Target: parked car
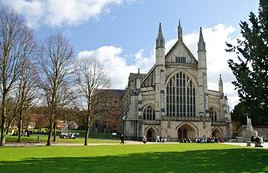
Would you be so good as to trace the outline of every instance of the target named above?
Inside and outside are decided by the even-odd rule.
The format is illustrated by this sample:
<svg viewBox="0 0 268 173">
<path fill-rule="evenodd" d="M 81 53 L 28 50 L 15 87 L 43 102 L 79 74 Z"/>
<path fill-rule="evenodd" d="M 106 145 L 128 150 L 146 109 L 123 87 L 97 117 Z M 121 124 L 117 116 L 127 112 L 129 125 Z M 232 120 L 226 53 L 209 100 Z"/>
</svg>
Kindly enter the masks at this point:
<svg viewBox="0 0 268 173">
<path fill-rule="evenodd" d="M 60 138 L 64 138 L 62 139 L 68 138 L 68 133 L 61 133 L 60 136 Z"/>
<path fill-rule="evenodd" d="M 76 133 L 70 133 L 72 132 L 68 133 L 62 133 L 60 134 L 60 138 L 67 139 L 65 138 L 74 139 L 76 138 Z"/>
</svg>

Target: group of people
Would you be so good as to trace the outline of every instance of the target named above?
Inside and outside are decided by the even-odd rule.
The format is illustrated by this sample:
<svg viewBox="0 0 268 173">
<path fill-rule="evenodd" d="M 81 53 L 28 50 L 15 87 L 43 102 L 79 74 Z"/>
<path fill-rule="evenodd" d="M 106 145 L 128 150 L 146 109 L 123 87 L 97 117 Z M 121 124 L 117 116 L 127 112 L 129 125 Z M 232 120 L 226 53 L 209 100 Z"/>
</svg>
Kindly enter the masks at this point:
<svg viewBox="0 0 268 173">
<path fill-rule="evenodd" d="M 155 142 L 162 142 L 162 143 L 167 141 L 167 138 L 162 137 L 160 136 L 156 136 Z M 143 136 L 142 141 L 144 144 L 147 143 L 147 137 L 145 136 Z M 149 141 L 154 141 L 154 139 L 149 139 Z"/>
<path fill-rule="evenodd" d="M 178 141 L 182 143 L 217 143 L 221 142 L 219 143 L 224 143 L 224 139 L 222 138 L 213 137 L 211 138 L 206 138 L 202 137 L 204 138 L 187 138 L 179 139 Z M 167 140 L 168 139 L 160 136 L 156 136 L 155 141 L 156 142 L 166 142 Z M 142 141 L 144 144 L 147 143 L 147 137 L 145 136 L 143 136 Z"/>
<path fill-rule="evenodd" d="M 221 142 L 219 143 L 224 143 L 224 139 L 222 138 L 220 138 L 220 139 L 216 137 L 211 137 L 213 138 L 191 138 L 193 139 L 188 138 L 184 138 L 180 140 L 179 141 L 183 143 L 217 143 Z"/>
<path fill-rule="evenodd" d="M 251 138 L 251 142 L 254 143 L 255 143 L 255 147 L 264 147 L 261 145 L 263 142 L 263 138 L 258 136 L 256 137 L 252 136 Z"/>
</svg>

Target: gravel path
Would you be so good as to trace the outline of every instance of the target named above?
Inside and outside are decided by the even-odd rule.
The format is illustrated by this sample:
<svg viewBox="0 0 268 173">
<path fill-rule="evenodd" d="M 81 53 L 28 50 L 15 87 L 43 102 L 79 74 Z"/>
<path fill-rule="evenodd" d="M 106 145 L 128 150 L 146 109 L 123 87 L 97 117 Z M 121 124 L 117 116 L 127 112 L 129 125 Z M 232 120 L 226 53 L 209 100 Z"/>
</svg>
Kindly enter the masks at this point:
<svg viewBox="0 0 268 173">
<path fill-rule="evenodd" d="M 232 145 L 245 146 L 246 148 L 247 144 L 246 143 L 242 143 L 228 142 L 223 143 L 225 144 Z M 266 142 L 264 143 L 262 143 L 263 148 L 268 148 L 268 143 Z M 255 144 L 253 143 L 252 142 L 250 147 L 255 147 Z"/>
<path fill-rule="evenodd" d="M 45 143 L 6 143 L 5 146 L 20 147 L 27 147 L 40 146 L 44 146 L 47 144 Z M 57 143 L 53 144 L 52 142 L 51 146 L 84 146 L 83 143 Z M 92 146 L 105 145 L 122 145 L 119 143 L 89 143 L 88 146 Z M 142 142 L 138 141 L 125 141 L 125 144 L 128 145 L 139 144 L 143 144 Z"/>
<path fill-rule="evenodd" d="M 27 147 L 40 146 L 44 146 L 47 144 L 45 143 L 8 143 L 4 145 L 6 146 L 19 147 Z M 52 146 L 83 146 L 83 143 L 59 143 L 53 144 L 52 142 Z M 88 146 L 92 146 L 109 145 L 123 145 L 119 143 L 89 143 Z M 125 145 L 131 145 L 144 144 L 141 141 L 125 141 Z M 230 142 L 226 142 L 222 144 L 232 145 L 245 146 L 246 146 L 246 143 L 240 143 Z M 147 142 L 147 144 L 180 144 L 177 142 L 169 142 L 163 143 L 151 142 Z M 262 143 L 263 148 L 268 148 L 268 143 L 266 142 L 267 143 Z M 253 143 L 252 142 L 250 147 L 255 147 L 255 144 Z"/>
</svg>

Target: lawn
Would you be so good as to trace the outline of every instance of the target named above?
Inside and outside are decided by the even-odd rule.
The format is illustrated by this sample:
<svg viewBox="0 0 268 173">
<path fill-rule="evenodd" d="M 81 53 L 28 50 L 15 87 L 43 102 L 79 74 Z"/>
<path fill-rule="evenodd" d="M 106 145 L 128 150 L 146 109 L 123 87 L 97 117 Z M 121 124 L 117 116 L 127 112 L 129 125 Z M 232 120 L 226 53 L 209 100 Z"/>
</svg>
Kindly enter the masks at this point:
<svg viewBox="0 0 268 173">
<path fill-rule="evenodd" d="M 89 172 L 93 173 L 110 172 L 122 173 L 157 172 L 165 173 L 186 172 L 228 172 L 232 173 L 245 172 L 268 172 L 268 149 L 260 149 L 246 148 L 235 146 L 219 144 L 146 144 L 144 145 L 129 145 L 93 146 L 83 147 L 81 146 L 71 147 L 8 147 L 0 148 L 0 173 L 84 173 Z"/>
<path fill-rule="evenodd" d="M 56 143 L 79 143 L 83 144 L 84 142 L 84 138 L 68 139 L 62 139 L 58 137 L 57 136 Z M 90 138 L 89 141 L 89 143 L 119 143 L 119 140 L 107 139 L 102 139 Z M 26 143 L 37 143 L 38 139 L 38 135 L 31 135 L 30 137 L 22 136 L 22 142 Z M 6 136 L 6 141 L 9 142 L 17 142 L 17 136 Z M 39 142 L 44 143 L 46 143 L 47 139 L 47 136 L 45 135 L 40 135 L 39 138 Z"/>
</svg>

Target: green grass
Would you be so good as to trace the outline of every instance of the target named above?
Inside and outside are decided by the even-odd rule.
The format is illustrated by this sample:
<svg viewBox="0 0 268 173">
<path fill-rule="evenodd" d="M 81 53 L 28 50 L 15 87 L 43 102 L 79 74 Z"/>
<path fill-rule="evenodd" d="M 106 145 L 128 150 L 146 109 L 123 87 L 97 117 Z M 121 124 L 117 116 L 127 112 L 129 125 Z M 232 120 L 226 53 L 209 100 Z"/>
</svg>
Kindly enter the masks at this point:
<svg viewBox="0 0 268 173">
<path fill-rule="evenodd" d="M 68 139 L 62 139 L 58 137 L 57 136 L 56 143 L 79 143 L 83 144 L 84 142 L 84 138 Z M 90 138 L 89 141 L 89 143 L 119 143 L 119 140 L 106 139 L 102 139 Z M 23 143 L 35 143 L 39 140 L 36 139 L 38 138 L 37 135 L 31 135 L 30 137 L 22 136 L 22 139 L 21 139 Z M 17 142 L 17 136 L 6 136 L 6 142 Z M 40 134 L 39 139 L 41 143 L 46 143 L 47 139 L 47 136 L 45 135 L 41 135 Z"/>
<path fill-rule="evenodd" d="M 95 173 L 112 172 L 121 173 L 157 172 L 161 173 L 194 172 L 225 172 L 229 173 L 248 172 L 268 172 L 268 149 L 262 149 L 245 148 L 236 146 L 217 144 L 147 144 L 143 145 L 114 145 L 110 146 L 66 147 L 8 147 L 0 148 L 0 173 L 83 173 L 90 172 Z"/>
</svg>

